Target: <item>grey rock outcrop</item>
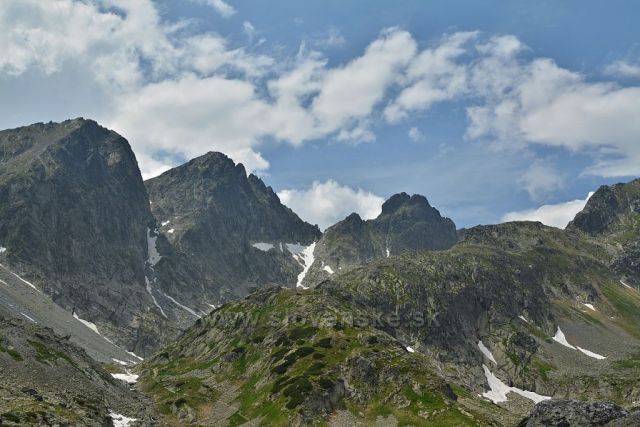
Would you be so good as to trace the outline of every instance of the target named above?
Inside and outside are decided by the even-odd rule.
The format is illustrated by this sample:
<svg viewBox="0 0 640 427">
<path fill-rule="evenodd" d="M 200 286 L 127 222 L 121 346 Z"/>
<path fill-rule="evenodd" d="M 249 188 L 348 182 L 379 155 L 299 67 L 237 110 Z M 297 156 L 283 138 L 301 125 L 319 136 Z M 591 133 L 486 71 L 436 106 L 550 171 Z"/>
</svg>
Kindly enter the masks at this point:
<svg viewBox="0 0 640 427">
<path fill-rule="evenodd" d="M 178 296 L 187 303 L 202 310 L 211 310 L 203 302 L 215 305 L 247 295 L 251 291 L 269 284 L 293 286 L 302 268 L 285 244 L 308 245 L 319 239 L 321 234 L 318 228 L 303 221 L 292 211 L 281 203 L 274 191 L 253 174 L 247 175 L 242 164 L 236 164 L 224 154 L 210 152 L 146 182 L 153 213 L 160 225 L 159 251 L 164 257 L 155 267 L 159 284 L 167 292 Z"/>
<path fill-rule="evenodd" d="M 119 345 L 142 354 L 162 341 L 168 331 L 145 289 L 145 262 L 147 258 L 147 230 L 152 224 L 147 195 L 135 157 L 127 141 L 116 133 L 100 126 L 92 120 L 76 119 L 58 123 L 38 124 L 0 132 L 0 246 L 6 248 L 4 255 L 12 269 L 24 274 L 61 306 L 87 320 L 103 326 L 102 330 Z"/>
<path fill-rule="evenodd" d="M 315 262 L 304 283 L 310 285 L 316 284 L 329 276 L 331 271 L 345 270 L 373 260 L 402 254 L 413 251 L 430 250 L 444 250 L 453 246 L 458 240 L 455 223 L 450 219 L 442 216 L 436 208 L 432 207 L 424 196 L 400 193 L 391 197 L 383 204 L 381 213 L 377 218 L 365 221 L 357 214 L 351 214 L 344 220 L 327 229 L 315 250 Z"/>
<path fill-rule="evenodd" d="M 582 427 L 611 425 L 609 423 L 613 421 L 617 421 L 624 422 L 625 418 L 629 415 L 627 411 L 615 404 L 603 402 L 589 402 L 574 400 L 548 400 L 537 404 L 527 422 L 525 427 Z M 635 424 L 622 424 L 630 427 Z"/>
</svg>

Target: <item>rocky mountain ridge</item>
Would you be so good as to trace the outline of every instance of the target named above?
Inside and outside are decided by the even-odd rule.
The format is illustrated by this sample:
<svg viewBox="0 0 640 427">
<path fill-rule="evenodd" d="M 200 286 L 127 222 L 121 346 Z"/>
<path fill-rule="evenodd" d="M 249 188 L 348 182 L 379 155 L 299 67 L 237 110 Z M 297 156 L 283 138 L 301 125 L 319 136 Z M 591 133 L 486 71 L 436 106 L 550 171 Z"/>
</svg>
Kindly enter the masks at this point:
<svg viewBox="0 0 640 427">
<path fill-rule="evenodd" d="M 183 422 L 285 424 L 281 417 L 294 420 L 292 424 L 326 423 L 331 426 L 337 416 L 352 426 L 384 421 L 389 424 L 440 425 L 453 422 L 457 425 L 543 425 L 560 406 L 542 405 L 564 399 L 607 400 L 632 410 L 639 400 L 640 292 L 626 285 L 612 264 L 623 252 L 609 241 L 571 228 L 565 231 L 528 221 L 478 227 L 461 232 L 460 241 L 447 250 L 412 252 L 378 259 L 332 273 L 311 290 L 266 290 L 217 310 L 188 331 L 180 340 L 140 366 L 145 390 L 164 403 L 163 416 Z M 388 366 L 405 373 L 398 350 L 420 367 L 420 357 L 428 364 L 419 369 L 445 382 L 454 394 L 422 379 L 409 386 L 400 376 L 380 376 Z M 589 406 L 561 409 L 568 418 L 602 424 L 590 408 L 610 407 L 600 403 Z M 195 384 L 181 407 L 170 403 L 181 396 L 165 393 L 179 383 Z M 445 407 L 439 419 L 426 402 L 445 401 Z M 624 423 L 628 412 L 612 411 L 607 421 Z M 225 409 L 214 420 L 202 408 L 212 405 Z M 352 217 L 343 223 L 361 232 L 362 222 Z M 239 392 L 229 395 L 210 391 L 230 388 Z"/>
<path fill-rule="evenodd" d="M 364 221 L 354 213 L 322 234 L 283 205 L 271 188 L 220 153 L 209 153 L 144 183 L 126 140 L 91 121 L 78 119 L 57 124 L 40 124 L 0 133 L 0 303 L 0 316 L 24 320 L 0 320 L 0 366 L 16 371 L 11 384 L 32 380 L 37 386 L 23 397 L 14 386 L 2 391 L 10 404 L 0 408 L 2 423 L 74 422 L 110 425 L 109 409 L 153 425 L 156 409 L 165 425 L 258 425 L 542 425 L 558 415 L 602 424 L 594 414 L 607 414 L 609 423 L 631 420 L 640 395 L 640 295 L 638 291 L 640 228 L 636 212 L 640 202 L 639 180 L 599 189 L 565 231 L 528 221 L 475 227 L 458 232 L 423 196 L 400 193 L 386 201 L 378 218 Z M 114 397 L 120 385 L 76 347 L 78 343 L 110 370 L 127 370 L 127 375 L 141 375 L 137 389 L 153 399 L 156 408 L 126 405 Z M 607 400 L 620 406 L 563 404 L 565 399 Z M 75 404 L 29 375 L 55 378 L 54 382 Z M 103 399 L 101 403 L 78 400 L 78 390 Z M 147 359 L 133 369 L 134 356 L 124 350 L 131 350 Z M 132 390 L 121 398 L 140 399 Z M 65 375 L 75 380 L 71 387 L 63 383 Z"/>
<path fill-rule="evenodd" d="M 158 241 L 158 249 L 163 258 L 154 267 L 159 286 L 175 295 L 179 295 L 184 303 L 201 311 L 210 311 L 211 307 L 246 295 L 251 291 L 268 284 L 279 284 L 293 287 L 303 266 L 292 256 L 321 237 L 320 229 L 305 222 L 281 203 L 274 191 L 253 174 L 247 175 L 244 167 L 221 153 L 208 153 L 146 182 L 153 214 L 157 220 L 162 239 Z"/>
<path fill-rule="evenodd" d="M 400 193 L 392 196 L 382 205 L 382 211 L 377 218 L 365 221 L 356 213 L 351 214 L 344 220 L 328 228 L 316 246 L 314 253 L 314 262 L 304 280 L 304 286 L 312 286 L 331 276 L 334 272 L 346 270 L 373 260 L 415 251 L 448 249 L 457 242 L 456 226 L 452 220 L 441 216 L 438 210 L 432 207 L 424 196 Z"/>
</svg>

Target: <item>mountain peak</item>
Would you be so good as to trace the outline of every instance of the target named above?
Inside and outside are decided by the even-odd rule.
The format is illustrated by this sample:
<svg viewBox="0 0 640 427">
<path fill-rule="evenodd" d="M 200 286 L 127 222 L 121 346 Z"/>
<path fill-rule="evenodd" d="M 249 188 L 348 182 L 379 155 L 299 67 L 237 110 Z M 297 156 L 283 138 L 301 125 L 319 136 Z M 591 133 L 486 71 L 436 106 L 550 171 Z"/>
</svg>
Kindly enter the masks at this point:
<svg viewBox="0 0 640 427">
<path fill-rule="evenodd" d="M 382 214 L 389 214 L 394 212 L 410 200 L 410 196 L 405 192 L 401 192 L 393 195 L 387 200 L 383 203 L 382 208 Z"/>
<path fill-rule="evenodd" d="M 405 192 L 401 192 L 393 195 L 388 200 L 383 203 L 382 208 L 382 214 L 393 214 L 402 207 L 405 206 L 424 207 L 429 208 L 431 207 L 426 197 L 421 195 L 417 194 L 410 196 Z"/>
<path fill-rule="evenodd" d="M 567 226 L 567 230 L 580 230 L 593 236 L 616 235 L 621 238 L 636 233 L 632 233 L 640 211 L 640 178 L 627 183 L 621 183 L 610 186 L 602 186 L 593 194 L 584 207 Z"/>
</svg>

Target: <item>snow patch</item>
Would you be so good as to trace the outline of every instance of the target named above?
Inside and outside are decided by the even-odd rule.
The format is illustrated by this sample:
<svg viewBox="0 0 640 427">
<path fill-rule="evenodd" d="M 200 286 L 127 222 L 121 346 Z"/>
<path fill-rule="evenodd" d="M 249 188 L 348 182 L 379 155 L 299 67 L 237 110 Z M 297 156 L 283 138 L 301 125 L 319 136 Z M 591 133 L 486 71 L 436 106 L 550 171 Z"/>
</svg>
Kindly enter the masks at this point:
<svg viewBox="0 0 640 427">
<path fill-rule="evenodd" d="M 96 334 L 101 335 L 96 325 L 94 323 L 81 319 L 74 311 L 73 316 L 74 318 L 79 321 L 83 324 L 88 328 L 94 331 Z"/>
<path fill-rule="evenodd" d="M 591 310 L 594 311 L 596 311 L 595 307 L 591 304 L 587 303 L 582 304 Z"/>
<path fill-rule="evenodd" d="M 148 257 L 147 261 L 152 267 L 156 265 L 162 258 L 157 249 L 156 244 L 157 236 L 154 236 L 152 230 L 148 228 L 148 233 L 147 237 L 148 243 Z"/>
<path fill-rule="evenodd" d="M 553 340 L 566 347 L 571 349 L 576 350 L 576 348 L 570 344 L 568 342 L 564 334 L 558 326 L 555 336 L 554 335 Z"/>
<path fill-rule="evenodd" d="M 334 274 L 334 272 L 330 266 L 328 265 L 327 265 L 323 267 L 324 271 L 325 271 L 330 274 Z"/>
<path fill-rule="evenodd" d="M 483 368 L 490 390 L 481 395 L 495 403 L 506 402 L 508 399 L 507 395 L 511 392 L 518 394 L 537 403 L 542 401 L 551 399 L 551 397 L 540 395 L 534 392 L 523 390 L 516 387 L 509 387 L 494 375 L 484 363 Z"/>
<path fill-rule="evenodd" d="M 180 303 L 172 297 L 161 291 L 159 291 L 162 295 L 168 299 L 176 305 L 194 316 L 198 318 L 201 318 L 202 316 L 198 314 L 192 309 Z"/>
<path fill-rule="evenodd" d="M 110 374 L 115 378 L 124 381 L 130 384 L 132 384 L 136 383 L 140 375 L 132 374 L 128 372 L 124 374 L 120 373 Z"/>
<path fill-rule="evenodd" d="M 167 318 L 167 317 L 162 307 L 160 306 L 152 292 L 152 287 L 148 278 L 148 277 L 145 276 L 146 288 L 147 291 L 151 297 L 154 304 L 160 311 L 163 317 Z"/>
<path fill-rule="evenodd" d="M 601 360 L 608 358 L 601 355 L 585 349 L 578 346 L 574 346 L 568 343 L 564 334 L 559 327 L 553 339 L 554 340 L 562 345 L 571 349 L 579 351 L 588 356 L 596 359 Z"/>
<path fill-rule="evenodd" d="M 415 353 L 415 351 L 412 347 L 408 346 L 407 345 L 406 350 L 407 352 L 411 353 Z"/>
<path fill-rule="evenodd" d="M 262 242 L 258 242 L 251 245 L 253 246 L 253 247 L 264 252 L 266 252 L 274 248 L 274 245 L 270 243 Z"/>
<path fill-rule="evenodd" d="M 497 365 L 497 363 L 493 355 L 489 349 L 485 346 L 481 340 L 480 340 L 477 345 L 482 353 L 490 360 L 495 364 Z"/>
<path fill-rule="evenodd" d="M 169 229 L 167 232 L 167 233 L 172 234 L 175 232 L 175 229 L 171 228 L 173 229 Z"/>
<path fill-rule="evenodd" d="M 214 304 L 204 303 L 213 309 L 214 310 L 218 308 L 219 307 L 221 306 L 217 306 Z"/>
<path fill-rule="evenodd" d="M 529 321 L 522 315 L 518 316 L 519 318 L 520 319 L 527 323 L 529 323 Z"/>
<path fill-rule="evenodd" d="M 581 352 L 590 357 L 600 360 L 606 359 L 607 357 L 601 355 L 582 348 L 578 346 L 576 346 L 577 350 L 581 351 Z"/>
<path fill-rule="evenodd" d="M 21 315 L 24 316 L 24 317 L 32 322 L 37 324 L 38 322 L 36 321 L 31 317 L 24 313 L 20 312 Z"/>
<path fill-rule="evenodd" d="M 4 251 L 5 253 L 7 249 L 4 247 L 0 246 L 0 254 L 4 253 Z"/>
<path fill-rule="evenodd" d="M 112 358 L 113 361 L 121 365 L 126 366 L 128 365 L 128 362 L 122 361 L 118 359 L 114 358 Z"/>
<path fill-rule="evenodd" d="M 630 289 L 634 289 L 633 287 L 624 282 L 624 280 L 620 279 L 620 283 L 624 286 Z"/>
<path fill-rule="evenodd" d="M 390 251 L 388 247 L 386 249 L 386 256 L 387 258 L 390 257 Z"/>
<path fill-rule="evenodd" d="M 124 350 L 128 353 L 128 354 L 141 361 L 145 360 L 141 357 L 140 357 L 134 353 L 132 352 Z"/>
<path fill-rule="evenodd" d="M 170 222 L 170 220 L 168 220 L 161 223 L 162 228 L 163 227 L 169 224 Z"/>
<path fill-rule="evenodd" d="M 109 413 L 109 417 L 112 419 L 114 427 L 129 427 L 131 422 L 137 421 L 137 419 L 133 418 L 129 418 L 123 415 L 119 414 L 116 413 L 110 410 Z"/>
<path fill-rule="evenodd" d="M 29 286 L 35 290 L 39 292 L 41 291 L 34 285 L 28 281 L 24 279 L 17 274 L 13 272 L 6 267 L 2 264 L 0 264 L 0 266 L 10 272 L 10 273 L 21 281 Z"/>
<path fill-rule="evenodd" d="M 303 268 L 303 271 L 299 274 L 297 278 L 297 282 L 296 286 L 306 289 L 308 288 L 304 286 L 303 287 L 302 283 L 305 277 L 311 266 L 314 262 L 314 252 L 316 243 L 315 242 L 310 245 L 306 247 L 298 254 L 293 257 L 298 261 Z"/>
</svg>

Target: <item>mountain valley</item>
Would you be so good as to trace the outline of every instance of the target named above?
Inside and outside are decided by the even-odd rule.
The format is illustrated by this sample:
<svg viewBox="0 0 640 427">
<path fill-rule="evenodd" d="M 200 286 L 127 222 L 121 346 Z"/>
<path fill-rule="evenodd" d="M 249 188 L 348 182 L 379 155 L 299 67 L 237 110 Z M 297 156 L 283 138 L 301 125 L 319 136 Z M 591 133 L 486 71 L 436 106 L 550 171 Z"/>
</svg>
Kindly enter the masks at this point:
<svg viewBox="0 0 640 427">
<path fill-rule="evenodd" d="M 77 119 L 0 131 L 0 369 L 2 373 L 0 425 L 326 425 L 543 426 L 559 412 L 589 425 L 634 425 L 640 405 L 640 180 L 599 188 L 565 230 L 533 222 L 512 222 L 459 229 L 423 196 L 400 193 L 390 196 L 375 219 L 365 219 L 354 213 L 323 232 L 285 206 L 271 187 L 223 154 L 210 152 L 144 182 L 128 140 L 88 119 Z"/>
</svg>

